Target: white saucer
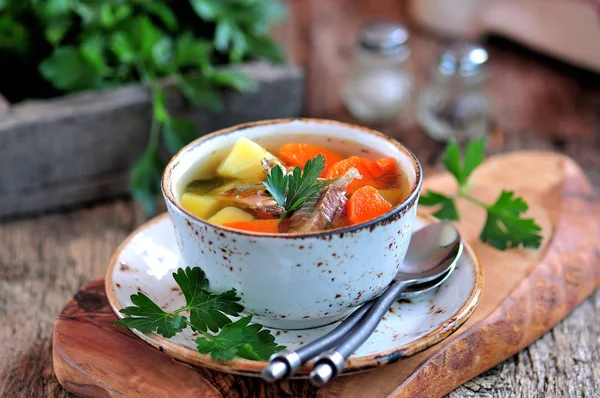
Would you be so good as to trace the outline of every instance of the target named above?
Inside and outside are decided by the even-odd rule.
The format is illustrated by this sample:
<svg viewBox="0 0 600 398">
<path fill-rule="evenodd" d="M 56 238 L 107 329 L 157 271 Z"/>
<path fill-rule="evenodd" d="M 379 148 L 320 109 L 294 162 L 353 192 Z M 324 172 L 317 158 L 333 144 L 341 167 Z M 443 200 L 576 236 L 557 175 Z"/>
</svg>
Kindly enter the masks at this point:
<svg viewBox="0 0 600 398">
<path fill-rule="evenodd" d="M 368 341 L 356 351 L 346 363 L 345 374 L 367 370 L 419 352 L 439 342 L 457 329 L 468 319 L 475 309 L 481 296 L 483 284 L 482 269 L 470 246 L 465 244 L 465 250 L 455 270 L 446 283 L 434 291 L 419 297 L 395 303 Z M 148 222 L 130 235 L 112 256 L 106 275 L 106 293 L 112 309 L 119 318 L 123 317 L 119 310 L 132 304 L 129 296 L 140 291 L 147 295 L 165 310 L 174 310 L 186 303 L 171 274 L 184 265 L 179 255 L 172 224 L 166 213 Z M 169 340 L 155 334 L 145 334 L 133 329 L 134 333 L 153 346 L 182 361 L 226 372 L 257 377 L 267 363 L 242 359 L 236 359 L 227 363 L 211 361 L 210 355 L 197 353 L 195 346 L 196 336 L 189 328 Z M 293 350 L 317 338 L 335 327 L 339 322 L 327 326 L 303 330 L 272 330 L 277 343 Z M 419 216 L 415 226 L 418 230 L 434 220 Z M 307 363 L 296 376 L 305 378 L 312 366 Z"/>
</svg>

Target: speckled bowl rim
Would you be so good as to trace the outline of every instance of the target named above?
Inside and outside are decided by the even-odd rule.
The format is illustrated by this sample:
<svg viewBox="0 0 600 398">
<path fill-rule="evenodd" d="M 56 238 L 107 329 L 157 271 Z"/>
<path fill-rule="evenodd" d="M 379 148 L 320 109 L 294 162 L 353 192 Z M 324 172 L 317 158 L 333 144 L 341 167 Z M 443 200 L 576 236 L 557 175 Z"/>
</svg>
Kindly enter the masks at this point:
<svg viewBox="0 0 600 398">
<path fill-rule="evenodd" d="M 368 355 L 347 360 L 343 375 L 361 372 L 387 364 L 393 363 L 402 358 L 411 356 L 436 344 L 449 336 L 468 320 L 477 307 L 481 298 L 484 283 L 483 270 L 479 260 L 469 243 L 464 242 L 463 255 L 467 255 L 473 264 L 474 284 L 471 293 L 460 309 L 455 312 L 449 319 L 427 334 L 409 343 L 375 354 Z M 259 377 L 262 370 L 268 362 L 235 359 L 226 363 L 213 361 L 209 354 L 201 354 L 190 348 L 179 345 L 161 336 L 154 334 L 147 335 L 134 329 L 129 329 L 137 336 L 149 344 L 172 357 L 187 363 L 229 373 L 247 376 Z M 130 243 L 133 238 L 151 226 L 168 218 L 168 213 L 164 213 L 147 222 L 135 230 L 124 240 L 111 257 L 105 276 L 105 290 L 111 309 L 120 320 L 123 316 L 119 311 L 123 308 L 117 298 L 112 276 L 120 254 Z M 312 363 L 306 363 L 293 378 L 306 378 L 312 368 Z M 418 217 L 430 223 L 439 222 L 436 218 L 419 212 Z"/>
<path fill-rule="evenodd" d="M 421 164 L 413 152 L 396 140 L 378 131 L 362 126 L 327 119 L 309 118 L 285 118 L 283 119 L 274 119 L 251 122 L 240 124 L 205 135 L 191 142 L 174 155 L 165 168 L 161 181 L 161 189 L 165 200 L 169 202 L 177 209 L 188 217 L 211 228 L 225 232 L 264 238 L 307 238 L 335 235 L 373 227 L 384 222 L 403 212 L 415 203 L 421 189 L 423 177 L 423 172 Z M 196 216 L 184 208 L 174 195 L 169 187 L 173 170 L 179 162 L 179 157 L 188 150 L 216 137 L 259 126 L 278 124 L 288 124 L 298 122 L 335 125 L 358 130 L 375 136 L 389 142 L 401 152 L 410 160 L 415 172 L 415 181 L 411 186 L 408 196 L 390 211 L 381 216 L 363 223 L 350 226 L 308 233 L 260 233 L 230 228 L 210 223 Z"/>
</svg>

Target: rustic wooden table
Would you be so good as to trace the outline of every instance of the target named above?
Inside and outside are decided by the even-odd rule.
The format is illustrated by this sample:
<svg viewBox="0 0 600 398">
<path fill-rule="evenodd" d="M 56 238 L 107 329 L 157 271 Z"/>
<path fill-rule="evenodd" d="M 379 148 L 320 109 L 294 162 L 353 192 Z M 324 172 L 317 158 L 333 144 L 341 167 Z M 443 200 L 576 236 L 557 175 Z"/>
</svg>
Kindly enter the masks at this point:
<svg viewBox="0 0 600 398">
<path fill-rule="evenodd" d="M 111 202 L 0 224 L 0 371 L 0 397 L 65 397 L 70 395 L 61 388 L 53 374 L 51 359 L 51 329 L 58 312 L 82 284 L 102 274 L 113 250 L 144 219 L 137 207 L 126 199 L 116 199 Z M 493 105 L 495 127 L 492 137 L 492 152 L 531 148 L 557 150 L 572 156 L 585 170 L 593 183 L 600 185 L 600 77 L 561 64 L 502 41 L 495 40 L 487 44 L 490 53 L 488 89 Z M 469 397 L 600 396 L 600 293 L 598 291 L 562 322 L 527 349 L 455 390 L 449 397 Z M 375 8 L 367 2 L 345 2 L 341 0 L 295 0 L 290 2 L 292 13 L 288 24 L 277 33 L 287 45 L 293 60 L 307 68 L 308 74 L 306 116 L 352 120 L 340 103 L 338 92 L 351 62 L 355 34 L 363 21 L 383 17 L 404 20 L 402 1 L 380 0 Z M 414 150 L 430 172 L 439 168 L 439 159 L 443 146 L 427 138 L 410 119 L 377 128 L 401 140 Z M 413 31 L 411 41 L 413 65 L 420 82 L 425 81 L 437 50 L 446 43 L 424 32 Z"/>
</svg>

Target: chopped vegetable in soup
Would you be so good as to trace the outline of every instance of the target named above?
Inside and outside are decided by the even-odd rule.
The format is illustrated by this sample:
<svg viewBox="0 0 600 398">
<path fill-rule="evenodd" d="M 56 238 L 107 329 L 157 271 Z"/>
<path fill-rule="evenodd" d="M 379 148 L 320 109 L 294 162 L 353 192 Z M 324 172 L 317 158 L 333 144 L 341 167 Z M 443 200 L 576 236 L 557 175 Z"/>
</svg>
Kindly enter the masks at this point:
<svg viewBox="0 0 600 398">
<path fill-rule="evenodd" d="M 273 148 L 266 148 L 247 138 L 240 138 L 215 169 L 211 178 L 194 180 L 188 184 L 181 198 L 181 204 L 189 212 L 212 223 L 230 228 L 259 233 L 308 233 L 349 226 L 366 222 L 387 213 L 404 200 L 408 192 L 408 180 L 400 170 L 395 158 L 379 156 L 370 150 L 359 148 L 358 144 L 346 145 L 346 150 L 302 142 L 287 142 Z"/>
</svg>

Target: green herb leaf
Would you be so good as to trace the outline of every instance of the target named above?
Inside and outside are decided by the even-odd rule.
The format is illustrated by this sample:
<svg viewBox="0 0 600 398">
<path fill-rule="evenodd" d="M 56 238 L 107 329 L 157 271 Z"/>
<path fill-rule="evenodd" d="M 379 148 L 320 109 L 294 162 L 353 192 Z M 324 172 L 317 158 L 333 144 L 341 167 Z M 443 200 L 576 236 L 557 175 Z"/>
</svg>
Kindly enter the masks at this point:
<svg viewBox="0 0 600 398">
<path fill-rule="evenodd" d="M 177 333 L 182 331 L 187 325 L 185 317 L 165 312 L 146 296 L 141 292 L 131 296 L 133 306 L 129 306 L 119 311 L 129 317 L 113 322 L 115 326 L 123 326 L 137 329 L 144 333 L 157 333 L 167 338 L 173 337 Z"/>
<path fill-rule="evenodd" d="M 168 29 L 173 30 L 177 28 L 178 24 L 177 19 L 170 6 L 164 3 L 155 1 L 142 1 L 138 4 L 145 9 L 144 10 L 157 17 Z"/>
<path fill-rule="evenodd" d="M 215 112 L 223 109 L 223 104 L 220 92 L 216 90 L 208 78 L 204 76 L 187 76 L 178 78 L 178 85 L 186 98 L 195 105 L 205 107 Z"/>
<path fill-rule="evenodd" d="M 170 154 L 174 154 L 197 137 L 195 125 L 191 121 L 180 118 L 170 118 L 164 126 L 163 137 L 163 141 Z"/>
<path fill-rule="evenodd" d="M 86 61 L 97 71 L 101 74 L 106 68 L 104 57 L 104 52 L 106 44 L 104 37 L 100 35 L 96 34 L 85 39 L 82 43 L 80 47 L 81 54 Z"/>
<path fill-rule="evenodd" d="M 233 289 L 217 295 L 208 292 L 208 282 L 203 271 L 199 268 L 192 268 L 188 267 L 184 270 L 180 269 L 172 275 L 180 287 L 186 299 L 186 304 L 185 309 L 190 311 L 190 318 L 189 322 L 190 326 L 196 330 L 204 332 L 207 330 L 215 331 L 232 322 L 226 315 L 237 316 L 244 308 L 237 302 L 240 300 L 236 295 Z"/>
<path fill-rule="evenodd" d="M 196 341 L 198 353 L 210 353 L 213 360 L 218 361 L 228 361 L 236 357 L 240 357 L 253 360 L 268 360 L 271 355 L 285 347 L 276 345 L 274 338 L 268 330 L 262 329 L 262 325 L 257 324 L 249 325 L 252 316 L 247 316 L 225 326 L 217 335 L 204 338 L 198 338 Z"/>
<path fill-rule="evenodd" d="M 287 174 L 284 174 L 283 170 L 278 166 L 274 166 L 276 167 L 271 168 L 270 173 L 266 175 L 266 180 L 263 184 L 268 192 L 270 193 L 279 206 L 285 206 L 286 202 L 286 194 L 288 186 L 289 178 Z"/>
<path fill-rule="evenodd" d="M 241 92 L 248 91 L 255 91 L 258 87 L 257 83 L 245 74 L 240 72 L 234 71 L 215 71 L 211 76 L 212 81 L 220 85 L 230 87 L 236 90 Z"/>
<path fill-rule="evenodd" d="M 162 32 L 152 23 L 148 17 L 137 17 L 132 23 L 130 37 L 135 39 L 137 49 L 142 57 L 145 59 L 152 59 L 154 46 L 160 41 L 163 36 Z"/>
<path fill-rule="evenodd" d="M 509 248 L 521 246 L 529 248 L 536 248 L 540 246 L 542 238 L 540 234 L 541 227 L 537 225 L 533 219 L 520 217 L 529 207 L 521 197 L 514 197 L 514 191 L 503 191 L 495 203 L 487 208 L 488 213 L 485 224 L 480 236 L 481 240 L 489 243 L 493 246 L 501 250 Z"/>
<path fill-rule="evenodd" d="M 443 162 L 448 170 L 456 179 L 461 186 L 466 183 L 473 170 L 483 162 L 484 159 L 486 139 L 484 138 L 469 141 L 466 147 L 464 161 L 462 161 L 460 151 L 457 142 L 454 140 L 450 141 L 443 157 Z"/>
<path fill-rule="evenodd" d="M 316 181 L 325 167 L 325 159 L 323 155 L 319 154 L 313 159 L 308 159 L 305 165 L 303 171 L 298 167 L 295 168 L 289 178 L 289 187 L 286 199 L 286 210 L 291 211 L 295 210 L 300 205 L 296 203 L 300 200 L 304 201 L 319 192 L 323 185 Z"/>
<path fill-rule="evenodd" d="M 429 190 L 421 195 L 419 200 L 419 204 L 426 206 L 435 206 L 440 205 L 439 209 L 433 214 L 436 218 L 447 220 L 458 220 L 459 218 L 458 211 L 457 211 L 454 198 L 450 197 L 434 191 Z"/>
<path fill-rule="evenodd" d="M 199 66 L 203 72 L 208 72 L 210 69 L 210 58 L 212 50 L 211 43 L 208 41 L 194 38 L 191 34 L 187 33 L 177 39 L 175 62 L 180 66 Z"/>
<path fill-rule="evenodd" d="M 154 214 L 156 211 L 156 196 L 160 191 L 160 180 L 164 166 L 156 150 L 152 147 L 148 147 L 143 155 L 134 165 L 132 171 L 132 175 L 130 183 L 130 188 L 133 194 L 135 200 L 143 206 L 144 210 L 147 214 Z"/>
<path fill-rule="evenodd" d="M 111 35 L 110 40 L 110 47 L 113 53 L 116 55 L 120 62 L 128 64 L 136 61 L 138 57 L 138 54 L 135 48 L 133 41 L 126 32 L 119 31 Z"/>
<path fill-rule="evenodd" d="M 246 37 L 248 48 L 248 52 L 254 54 L 259 57 L 266 59 L 272 62 L 280 64 L 285 63 L 285 55 L 281 47 L 276 43 L 266 36 L 256 36 L 250 35 Z"/>
<path fill-rule="evenodd" d="M 67 46 L 56 49 L 49 58 L 45 59 L 40 65 L 40 73 L 57 88 L 70 91 L 76 91 L 86 89 L 99 87 L 101 84 L 101 78 L 93 68 L 75 47 Z"/>
</svg>

